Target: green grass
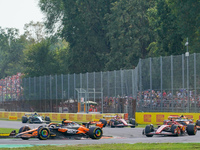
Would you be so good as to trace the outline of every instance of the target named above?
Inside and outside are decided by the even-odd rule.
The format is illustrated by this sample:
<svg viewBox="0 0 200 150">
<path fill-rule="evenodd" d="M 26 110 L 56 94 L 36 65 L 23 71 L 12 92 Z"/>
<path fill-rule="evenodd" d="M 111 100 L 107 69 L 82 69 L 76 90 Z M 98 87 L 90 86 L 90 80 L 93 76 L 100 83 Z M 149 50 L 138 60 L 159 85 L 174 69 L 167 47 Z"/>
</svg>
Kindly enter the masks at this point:
<svg viewBox="0 0 200 150">
<path fill-rule="evenodd" d="M 37 150 L 41 149 L 50 150 L 66 150 L 64 149 L 71 150 L 109 150 L 147 150 L 175 150 L 179 149 L 184 150 L 193 150 L 200 149 L 200 143 L 154 143 L 150 144 L 146 143 L 138 143 L 136 144 L 111 144 L 93 145 L 67 145 L 49 146 L 40 146 L 28 147 L 29 150 Z M 16 150 L 20 149 L 21 150 L 27 150 L 27 147 L 22 148 L 22 147 L 18 148 L 12 148 L 12 150 L 14 149 Z M 7 150 L 9 148 L 2 148 L 3 150 Z"/>
<path fill-rule="evenodd" d="M 7 128 L 0 128 L 0 133 L 9 133 L 14 130 L 16 130 L 17 134 L 19 130 L 20 129 Z"/>
</svg>

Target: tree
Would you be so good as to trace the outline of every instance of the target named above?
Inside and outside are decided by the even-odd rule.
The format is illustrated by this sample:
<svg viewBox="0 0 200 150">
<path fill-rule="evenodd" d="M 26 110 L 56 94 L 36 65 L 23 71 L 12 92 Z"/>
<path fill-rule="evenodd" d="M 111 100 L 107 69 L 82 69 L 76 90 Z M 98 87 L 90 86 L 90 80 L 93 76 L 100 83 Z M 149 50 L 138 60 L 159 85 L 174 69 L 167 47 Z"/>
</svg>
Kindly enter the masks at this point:
<svg viewBox="0 0 200 150">
<path fill-rule="evenodd" d="M 187 0 L 177 1 L 169 0 L 168 3 L 169 7 L 171 8 L 172 12 L 176 17 L 177 21 L 177 25 L 178 31 L 181 35 L 182 41 L 183 50 L 180 52 L 182 52 L 186 51 L 185 44 L 187 37 L 189 40 L 190 53 L 199 53 L 200 51 L 199 47 L 200 45 L 199 37 L 200 35 L 200 12 L 200 8 L 199 10 L 200 5 L 200 1 L 198 0 L 193 0 L 191 1 Z"/>
<path fill-rule="evenodd" d="M 148 45 L 153 41 L 153 34 L 152 30 L 149 25 L 147 14 L 148 9 L 152 7 L 153 3 L 152 1 L 136 0 L 120 0 L 117 2 L 113 3 L 113 7 L 111 9 L 111 13 L 106 16 L 107 17 L 108 25 L 108 30 L 107 35 L 109 39 L 111 47 L 111 52 L 109 56 L 109 60 L 107 64 L 106 63 L 106 68 L 107 70 L 111 70 L 123 68 L 133 68 L 137 65 L 139 58 L 144 58 L 148 55 L 147 49 Z"/>
<path fill-rule="evenodd" d="M 10 76 L 17 73 L 17 72 L 21 72 L 23 70 L 22 61 L 23 57 L 22 52 L 24 47 L 22 38 L 20 37 L 19 36 L 19 31 L 16 29 L 12 28 L 8 28 L 4 29 L 0 28 L 0 78 L 3 78 L 7 76 Z"/>
<path fill-rule="evenodd" d="M 61 37 L 65 39 L 70 45 L 69 57 L 68 66 L 69 73 L 74 73 L 99 71 L 104 69 L 106 61 L 106 56 L 110 51 L 110 46 L 109 41 L 106 36 L 106 30 L 107 22 L 104 18 L 105 14 L 110 12 L 111 3 L 116 0 L 106 0 L 90 1 L 88 0 L 84 1 L 64 0 L 54 1 L 40 0 L 39 4 L 41 9 L 47 16 L 46 26 L 51 32 L 56 25 L 56 23 L 61 25 L 59 29 Z"/>
<path fill-rule="evenodd" d="M 24 35 L 28 41 L 30 41 L 32 43 L 36 43 L 41 41 L 48 37 L 48 36 L 45 30 L 44 24 L 42 22 L 38 22 L 34 23 L 32 20 L 30 23 L 24 25 L 24 31 L 25 29 Z"/>
<path fill-rule="evenodd" d="M 24 74 L 25 72 L 26 77 L 42 76 L 47 75 L 56 74 L 57 70 L 59 70 L 59 67 L 57 62 L 55 59 L 55 51 L 51 51 L 50 48 L 51 43 L 49 39 L 45 39 L 47 40 L 42 40 L 41 42 L 30 45 L 24 50 L 25 61 L 24 62 L 25 69 Z"/>
<path fill-rule="evenodd" d="M 182 0 L 184 1 L 162 0 L 157 0 L 157 2 L 154 8 L 152 8 L 148 11 L 148 15 L 151 27 L 154 29 L 155 33 L 155 41 L 154 41 L 150 44 L 148 48 L 149 52 L 149 56 L 161 56 L 178 55 L 182 54 L 186 51 L 185 44 L 187 36 L 190 40 L 190 52 L 199 52 L 199 23 L 200 23 L 198 18 L 200 13 L 199 10 L 200 2 L 196 0 L 194 1 Z"/>
</svg>

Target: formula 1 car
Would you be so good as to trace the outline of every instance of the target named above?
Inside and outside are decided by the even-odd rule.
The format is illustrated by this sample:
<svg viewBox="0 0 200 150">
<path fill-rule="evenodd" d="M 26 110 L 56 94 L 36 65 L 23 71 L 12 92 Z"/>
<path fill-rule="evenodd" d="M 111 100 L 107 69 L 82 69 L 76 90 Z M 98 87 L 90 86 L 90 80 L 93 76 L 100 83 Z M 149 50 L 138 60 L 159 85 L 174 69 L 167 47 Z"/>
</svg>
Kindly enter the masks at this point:
<svg viewBox="0 0 200 150">
<path fill-rule="evenodd" d="M 172 115 L 174 116 L 170 116 L 169 115 L 168 120 L 166 120 L 163 122 L 170 120 L 173 120 L 178 122 L 184 125 L 187 125 L 192 123 L 193 125 L 194 121 L 193 123 L 193 119 L 190 119 L 183 115 L 179 116 L 180 115 Z"/>
<path fill-rule="evenodd" d="M 129 118 L 129 123 L 124 119 L 116 115 L 116 116 L 109 120 L 108 122 L 108 126 L 112 127 L 110 128 L 121 127 L 121 128 L 124 127 L 128 127 L 135 128 L 136 124 L 135 119 L 131 118 L 130 120 Z"/>
<path fill-rule="evenodd" d="M 84 138 L 99 139 L 102 137 L 103 133 L 102 129 L 98 126 L 94 126 L 90 127 L 89 125 L 88 129 L 85 125 L 79 125 L 78 123 L 66 120 L 63 120 L 62 123 L 51 123 L 47 126 L 39 126 L 38 128 L 32 129 L 31 130 L 29 126 L 24 126 L 19 129 L 19 133 L 14 137 L 19 138 L 20 138 L 24 140 L 28 140 L 30 138 L 38 138 L 41 140 L 45 140 L 55 138 L 62 138 L 60 139 L 66 138 L 70 138 L 79 139 Z"/>
<path fill-rule="evenodd" d="M 46 116 L 45 115 L 45 119 L 44 117 L 39 115 L 40 114 L 35 113 L 33 114 L 25 114 L 25 116 L 22 116 L 22 123 L 27 123 L 28 122 L 32 124 L 33 123 L 45 123 L 49 124 L 51 121 L 50 117 Z"/>
<path fill-rule="evenodd" d="M 159 126 L 156 128 L 151 124 L 152 125 L 147 125 L 143 131 L 142 134 L 147 136 L 148 137 L 152 137 L 154 135 L 172 135 L 176 136 L 183 135 L 186 133 L 189 135 L 196 135 L 197 129 L 195 124 L 190 124 L 184 125 L 179 122 L 175 121 L 171 120 L 173 121 L 167 120 L 169 121 L 165 121 L 163 125 Z"/>
</svg>

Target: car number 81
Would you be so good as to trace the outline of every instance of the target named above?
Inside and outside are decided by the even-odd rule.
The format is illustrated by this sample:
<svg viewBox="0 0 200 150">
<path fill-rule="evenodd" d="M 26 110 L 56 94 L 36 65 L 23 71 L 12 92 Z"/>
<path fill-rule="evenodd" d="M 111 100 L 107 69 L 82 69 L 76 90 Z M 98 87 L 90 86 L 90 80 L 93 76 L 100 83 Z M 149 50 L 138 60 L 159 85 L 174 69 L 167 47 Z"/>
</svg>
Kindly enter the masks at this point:
<svg viewBox="0 0 200 150">
<path fill-rule="evenodd" d="M 77 132 L 77 130 L 69 129 L 68 128 L 67 133 L 72 134 L 76 134 Z"/>
</svg>

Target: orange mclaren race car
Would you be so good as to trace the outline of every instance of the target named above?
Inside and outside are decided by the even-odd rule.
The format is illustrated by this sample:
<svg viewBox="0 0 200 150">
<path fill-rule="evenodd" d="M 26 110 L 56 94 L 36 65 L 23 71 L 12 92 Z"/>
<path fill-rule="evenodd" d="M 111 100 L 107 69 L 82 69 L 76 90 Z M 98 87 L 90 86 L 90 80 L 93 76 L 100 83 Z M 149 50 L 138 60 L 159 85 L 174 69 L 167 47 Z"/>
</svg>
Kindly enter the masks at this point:
<svg viewBox="0 0 200 150">
<path fill-rule="evenodd" d="M 168 119 L 171 120 L 173 120 L 179 122 L 179 123 L 187 126 L 189 124 L 195 124 L 195 125 L 198 131 L 200 128 L 200 120 L 196 120 L 196 123 L 192 121 L 195 119 L 190 119 L 185 116 L 181 115 L 182 116 L 174 115 L 173 116 L 169 116 Z M 167 120 L 164 121 L 165 124 L 165 121 L 169 121 Z"/>
<path fill-rule="evenodd" d="M 187 125 L 193 123 L 191 124 L 195 124 L 197 129 L 200 130 L 200 120 L 196 120 L 196 123 L 193 122 L 194 119 L 190 119 L 185 116 L 181 115 L 181 116 L 176 115 L 174 116 L 169 116 L 168 119 L 170 120 L 174 120 L 182 124 Z"/>
<path fill-rule="evenodd" d="M 29 139 L 30 138 L 38 138 L 41 140 L 45 140 L 55 138 L 59 138 L 64 139 L 62 138 L 77 139 L 81 139 L 82 137 L 94 139 L 100 139 L 102 136 L 103 132 L 100 126 L 104 126 L 101 124 L 96 124 L 96 126 L 90 126 L 90 124 L 79 125 L 78 123 L 70 121 L 64 119 L 62 122 L 62 124 L 60 123 L 51 123 L 47 126 L 39 126 L 38 128 L 32 129 L 31 130 L 29 126 L 24 126 L 19 129 L 19 132 L 15 137 L 21 138 L 25 140 Z"/>
</svg>

